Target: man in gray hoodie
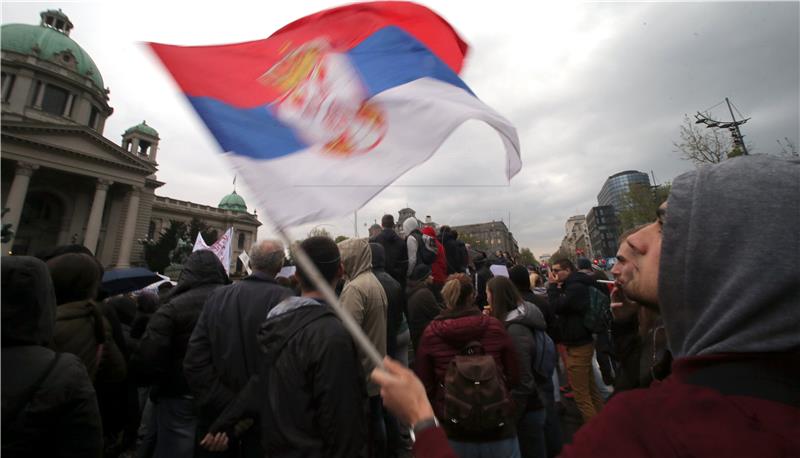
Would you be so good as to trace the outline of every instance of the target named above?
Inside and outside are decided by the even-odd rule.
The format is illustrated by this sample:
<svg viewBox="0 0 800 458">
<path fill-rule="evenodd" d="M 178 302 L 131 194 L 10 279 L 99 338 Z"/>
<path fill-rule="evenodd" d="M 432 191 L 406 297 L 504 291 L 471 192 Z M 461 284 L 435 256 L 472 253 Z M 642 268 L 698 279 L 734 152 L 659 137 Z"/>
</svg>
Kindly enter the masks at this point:
<svg viewBox="0 0 800 458">
<path fill-rule="evenodd" d="M 688 456 L 800 456 L 800 391 L 800 306 L 800 286 L 793 257 L 800 252 L 798 196 L 800 192 L 800 160 L 761 155 L 735 158 L 679 176 L 674 180 L 668 202 L 659 209 L 657 221 L 629 236 L 619 254 L 619 262 L 613 271 L 624 294 L 645 306 L 660 309 L 674 360 L 671 377 L 655 387 L 622 393 L 591 423 L 577 433 L 572 446 L 565 448 L 563 456 Z"/>
</svg>

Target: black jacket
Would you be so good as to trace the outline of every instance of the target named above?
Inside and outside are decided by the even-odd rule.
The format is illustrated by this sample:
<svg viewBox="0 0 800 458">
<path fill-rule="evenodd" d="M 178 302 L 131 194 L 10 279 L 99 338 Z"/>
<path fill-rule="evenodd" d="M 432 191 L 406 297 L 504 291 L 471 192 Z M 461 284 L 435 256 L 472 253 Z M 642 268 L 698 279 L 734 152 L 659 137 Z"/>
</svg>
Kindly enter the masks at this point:
<svg viewBox="0 0 800 458">
<path fill-rule="evenodd" d="M 185 377 L 200 407 L 215 417 L 229 404 L 246 384 L 251 376 L 255 375 L 260 364 L 261 352 L 257 338 L 259 330 L 269 311 L 281 301 L 292 294 L 290 290 L 277 284 L 274 279 L 266 274 L 257 271 L 236 283 L 214 290 L 207 300 L 192 334 L 183 363 Z"/>
<path fill-rule="evenodd" d="M 396 339 L 403 317 L 406 313 L 406 297 L 405 292 L 401 284 L 384 269 L 385 257 L 385 251 L 380 244 L 372 242 L 370 246 L 372 257 L 372 272 L 378 280 L 382 287 L 387 297 L 387 354 L 394 355 L 396 348 Z"/>
<path fill-rule="evenodd" d="M 406 289 L 408 314 L 407 319 L 413 347 L 415 352 L 425 329 L 432 320 L 441 313 L 443 309 L 437 300 L 436 296 L 429 286 L 420 283 L 419 284 L 411 285 Z"/>
<path fill-rule="evenodd" d="M 102 427 L 95 393 L 86 370 L 80 359 L 73 354 L 63 353 L 55 361 L 56 353 L 45 347 L 52 338 L 55 321 L 55 296 L 48 269 L 42 261 L 31 257 L 15 256 L 2 258 L 2 457 L 99 457 L 103 449 Z"/>
<path fill-rule="evenodd" d="M 290 297 L 276 307 L 259 332 L 259 338 L 264 354 L 263 365 L 257 376 L 251 378 L 248 384 L 212 426 L 209 431 L 230 431 L 239 419 L 256 416 L 260 421 L 262 445 L 269 457 L 357 457 L 362 455 L 366 434 L 366 389 L 360 361 L 352 339 L 332 310 L 322 302 L 302 297 Z"/>
<path fill-rule="evenodd" d="M 588 289 L 597 283 L 583 272 L 572 272 L 560 287 L 556 284 L 549 284 L 547 292 L 550 305 L 558 316 L 558 323 L 560 343 L 569 346 L 579 346 L 593 342 L 592 334 L 584 325 L 584 318 L 589 308 L 590 298 Z"/>
<path fill-rule="evenodd" d="M 504 324 L 515 345 L 520 365 L 520 384 L 512 390 L 512 395 L 515 401 L 516 417 L 519 420 L 525 412 L 538 410 L 545 407 L 540 396 L 540 388 L 537 383 L 534 371 L 534 357 L 537 353 L 536 342 L 534 332 L 546 330 L 546 323 L 542 313 L 535 305 L 529 302 L 523 302 L 507 316 Z"/>
<path fill-rule="evenodd" d="M 408 262 L 407 250 L 405 241 L 392 229 L 384 228 L 381 232 L 369 241 L 377 243 L 383 246 L 385 253 L 385 261 L 384 266 L 386 271 L 394 278 L 404 286 L 405 282 Z"/>
<path fill-rule="evenodd" d="M 447 265 L 447 273 L 449 274 L 465 272 L 466 266 L 466 258 L 465 260 L 466 249 L 464 243 L 453 237 L 451 233 L 444 233 L 440 240 L 445 250 Z"/>
<path fill-rule="evenodd" d="M 201 250 L 191 254 L 186 262 L 178 283 L 172 290 L 166 301 L 153 315 L 136 351 L 133 355 L 130 363 L 131 369 L 140 384 L 153 384 L 156 396 L 178 397 L 189 394 L 190 391 L 183 373 L 183 363 L 189 340 L 206 300 L 213 290 L 229 281 L 222 265 L 216 256 L 210 250 Z"/>
</svg>

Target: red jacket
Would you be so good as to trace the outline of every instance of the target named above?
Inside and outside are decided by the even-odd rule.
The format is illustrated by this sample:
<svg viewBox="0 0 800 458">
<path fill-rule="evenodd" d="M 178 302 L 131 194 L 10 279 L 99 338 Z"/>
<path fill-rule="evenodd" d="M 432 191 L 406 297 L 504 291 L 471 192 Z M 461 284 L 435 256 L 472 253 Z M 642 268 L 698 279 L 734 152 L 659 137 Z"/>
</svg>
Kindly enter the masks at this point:
<svg viewBox="0 0 800 458">
<path fill-rule="evenodd" d="M 447 264 L 445 248 L 436 237 L 435 231 L 432 227 L 428 226 L 421 230 L 422 233 L 431 237 L 434 239 L 437 247 L 437 255 L 435 260 L 431 267 L 434 283 L 442 285 L 445 283 L 447 276 Z"/>
<path fill-rule="evenodd" d="M 573 444 L 564 447 L 561 457 L 614 456 L 684 457 L 689 456 L 752 457 L 800 457 L 800 409 L 781 402 L 740 395 L 724 395 L 714 389 L 684 382 L 687 376 L 697 370 L 730 359 L 720 355 L 702 357 L 683 358 L 674 362 L 672 375 L 663 382 L 656 382 L 648 389 L 639 389 L 619 394 L 611 399 L 601 412 L 575 434 Z M 794 359 L 781 364 L 798 374 L 798 359 Z M 764 377 L 763 373 L 754 373 L 753 378 Z M 795 376 L 798 380 L 794 387 L 800 387 L 800 377 Z"/>
<path fill-rule="evenodd" d="M 449 363 L 462 349 L 468 343 L 476 340 L 481 343 L 486 353 L 493 356 L 499 368 L 503 371 L 509 392 L 520 383 L 520 375 L 517 357 L 514 345 L 503 324 L 495 318 L 483 314 L 475 307 L 470 307 L 469 310 L 457 311 L 444 311 L 430 323 L 423 333 L 417 352 L 414 369 L 425 387 L 437 418 L 443 418 L 444 403 L 442 386 Z M 514 436 L 513 428 L 502 433 L 503 437 Z"/>
</svg>

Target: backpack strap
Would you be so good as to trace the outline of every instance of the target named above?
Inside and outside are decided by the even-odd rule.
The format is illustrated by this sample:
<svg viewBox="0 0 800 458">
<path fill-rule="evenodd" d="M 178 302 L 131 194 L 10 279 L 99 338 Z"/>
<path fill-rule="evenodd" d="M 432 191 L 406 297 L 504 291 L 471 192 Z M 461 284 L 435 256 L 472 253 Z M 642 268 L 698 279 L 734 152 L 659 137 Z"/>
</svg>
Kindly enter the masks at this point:
<svg viewBox="0 0 800 458">
<path fill-rule="evenodd" d="M 462 355 L 486 355 L 485 350 L 482 345 L 479 341 L 471 341 L 465 345 L 462 349 L 460 353 Z"/>
<path fill-rule="evenodd" d="M 793 368 L 742 361 L 718 364 L 696 370 L 687 376 L 683 381 L 687 383 L 711 388 L 727 396 L 747 396 L 781 403 L 800 409 L 800 391 L 798 385 L 797 369 Z"/>
</svg>

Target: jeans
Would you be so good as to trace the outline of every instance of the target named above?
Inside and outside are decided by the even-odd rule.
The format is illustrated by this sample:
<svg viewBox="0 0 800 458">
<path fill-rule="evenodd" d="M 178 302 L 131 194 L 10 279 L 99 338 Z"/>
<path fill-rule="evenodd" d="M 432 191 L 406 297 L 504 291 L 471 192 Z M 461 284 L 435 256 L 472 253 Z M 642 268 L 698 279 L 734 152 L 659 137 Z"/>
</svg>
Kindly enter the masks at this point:
<svg viewBox="0 0 800 458">
<path fill-rule="evenodd" d="M 408 367 L 409 357 L 410 332 L 407 328 L 406 330 L 400 333 L 396 337 L 396 345 L 394 354 L 390 355 L 392 358 L 400 362 L 405 366 Z"/>
<path fill-rule="evenodd" d="M 542 400 L 545 406 L 545 413 L 544 432 L 547 456 L 554 457 L 558 455 L 561 451 L 563 444 L 560 418 L 558 414 L 555 401 L 558 394 L 557 383 L 552 382 L 557 379 L 555 372 L 554 377 L 544 384 L 541 391 L 542 395 Z"/>
<path fill-rule="evenodd" d="M 589 422 L 602 408 L 603 402 L 598 389 L 594 375 L 592 360 L 593 362 L 594 347 L 592 343 L 579 346 L 568 346 L 566 349 L 566 360 L 565 362 L 573 390 L 575 402 L 581 414 L 584 424 Z"/>
<path fill-rule="evenodd" d="M 538 410 L 526 412 L 519 421 L 517 425 L 517 431 L 521 456 L 524 458 L 547 458 L 547 450 L 545 438 L 544 428 L 546 417 L 546 410 L 543 408 Z"/>
<path fill-rule="evenodd" d="M 194 453 L 197 418 L 193 399 L 187 398 L 172 398 L 162 397 L 157 400 L 155 407 L 157 422 L 157 434 L 154 458 L 191 458 Z"/>
<path fill-rule="evenodd" d="M 458 457 L 463 458 L 521 458 L 518 440 L 516 436 L 511 438 L 488 442 L 462 442 L 451 440 L 448 441 L 451 447 Z"/>
<path fill-rule="evenodd" d="M 138 432 L 139 443 L 137 445 L 136 458 L 152 458 L 157 438 L 157 420 L 155 412 L 155 406 L 149 398 L 149 387 L 146 390 L 147 395 L 145 395 L 140 425 Z"/>
</svg>

